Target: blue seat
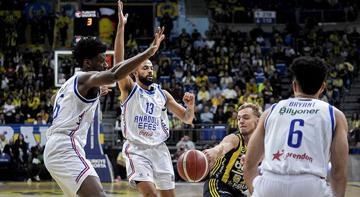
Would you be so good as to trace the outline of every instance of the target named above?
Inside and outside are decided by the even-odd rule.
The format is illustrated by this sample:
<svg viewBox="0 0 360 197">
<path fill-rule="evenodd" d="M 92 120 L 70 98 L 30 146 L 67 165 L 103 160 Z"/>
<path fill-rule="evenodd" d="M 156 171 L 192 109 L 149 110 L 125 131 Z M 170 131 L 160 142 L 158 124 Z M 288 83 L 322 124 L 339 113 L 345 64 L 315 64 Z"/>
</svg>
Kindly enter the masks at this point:
<svg viewBox="0 0 360 197">
<path fill-rule="evenodd" d="M 216 140 L 219 141 L 223 139 L 226 135 L 226 127 L 224 126 L 215 126 L 213 127 L 207 128 L 203 128 L 200 135 L 200 140 L 207 141 L 212 141 Z"/>
<path fill-rule="evenodd" d="M 278 63 L 277 65 L 276 63 L 276 68 L 277 72 L 281 75 L 285 75 L 286 71 L 286 64 L 284 63 Z"/>
</svg>

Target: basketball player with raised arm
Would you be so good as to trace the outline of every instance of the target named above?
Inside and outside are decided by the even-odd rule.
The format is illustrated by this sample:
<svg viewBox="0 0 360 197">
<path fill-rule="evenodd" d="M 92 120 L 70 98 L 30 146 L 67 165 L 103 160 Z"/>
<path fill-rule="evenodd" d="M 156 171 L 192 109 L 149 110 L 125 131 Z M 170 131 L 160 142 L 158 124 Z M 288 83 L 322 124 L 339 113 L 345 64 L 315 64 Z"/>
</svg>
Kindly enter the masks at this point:
<svg viewBox="0 0 360 197">
<path fill-rule="evenodd" d="M 290 69 L 293 74 L 293 81 L 292 85 L 295 97 L 283 100 L 274 105 L 261 116 L 258 126 L 250 140 L 245 164 L 245 181 L 254 197 L 325 197 L 329 196 L 344 197 L 345 193 L 347 174 L 348 146 L 347 136 L 348 126 L 344 115 L 341 111 L 327 103 L 318 99 L 325 88 L 328 70 L 326 65 L 320 58 L 307 56 L 296 58 L 293 62 Z M 331 188 L 326 181 L 328 161 L 331 161 L 332 167 L 330 174 Z M 258 165 L 264 153 L 264 158 L 261 164 L 262 175 L 258 175 Z"/>
<path fill-rule="evenodd" d="M 162 39 L 162 31 L 157 31 L 153 42 L 148 49 L 134 57 L 116 64 L 113 68 L 103 71 L 106 66 L 105 57 L 106 46 L 99 41 L 94 39 L 83 39 L 78 42 L 73 51 L 73 54 L 78 63 L 82 67 L 82 71 L 77 73 L 65 82 L 58 91 L 55 97 L 53 117 L 53 121 L 51 127 L 46 131 L 47 140 L 44 152 L 44 162 L 47 169 L 58 184 L 66 196 L 106 196 L 97 174 L 89 161 L 85 156 L 84 147 L 86 142 L 87 132 L 93 120 L 96 109 L 99 103 L 100 86 L 111 84 L 125 77 L 137 68 L 141 63 L 155 54 Z"/>
<path fill-rule="evenodd" d="M 245 155 L 250 137 L 255 129 L 262 111 L 260 106 L 250 103 L 245 103 L 239 107 L 237 118 L 239 131 L 226 136 L 218 145 L 212 148 L 204 150 L 206 156 L 211 167 L 209 179 L 204 184 L 203 197 L 239 197 L 246 196 L 247 187 L 243 175 L 243 166 L 240 158 Z"/>
<path fill-rule="evenodd" d="M 123 146 L 123 151 L 125 158 L 128 178 L 130 185 L 137 188 L 145 197 L 157 196 L 158 190 L 161 196 L 168 197 L 175 196 L 175 187 L 173 166 L 169 150 L 164 142 L 169 136 L 169 129 L 167 113 L 167 108 L 184 122 L 190 124 L 192 123 L 194 116 L 194 106 L 195 98 L 193 94 L 189 93 L 185 93 L 183 100 L 187 108 L 185 108 L 175 101 L 171 95 L 157 84 L 153 83 L 153 64 L 147 59 L 134 73 L 136 79 L 136 83 L 128 76 L 118 82 L 119 87 L 121 94 L 121 110 L 122 108 L 121 120 L 123 136 L 127 139 Z M 115 43 L 115 62 L 121 62 L 124 57 L 124 30 L 126 18 L 123 14 L 121 1 L 119 3 L 119 23 Z M 165 30 L 162 27 L 161 33 Z"/>
</svg>

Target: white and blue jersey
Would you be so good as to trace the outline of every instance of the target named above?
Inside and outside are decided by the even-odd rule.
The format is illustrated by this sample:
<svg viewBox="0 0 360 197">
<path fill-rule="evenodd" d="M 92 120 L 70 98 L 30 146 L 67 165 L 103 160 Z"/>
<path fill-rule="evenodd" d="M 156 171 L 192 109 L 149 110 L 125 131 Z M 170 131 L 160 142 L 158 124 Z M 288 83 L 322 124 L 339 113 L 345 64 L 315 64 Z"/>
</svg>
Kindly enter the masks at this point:
<svg viewBox="0 0 360 197">
<path fill-rule="evenodd" d="M 169 126 L 166 105 L 167 98 L 160 86 L 156 84 L 152 85 L 152 91 L 142 89 L 136 82 L 133 88 L 128 97 L 121 106 L 122 111 L 121 118 L 121 123 L 123 135 L 130 143 L 148 145 L 158 145 L 165 141 L 169 136 Z"/>
<path fill-rule="evenodd" d="M 96 98 L 91 99 L 87 99 L 82 96 L 78 91 L 77 85 L 78 77 L 83 72 L 78 72 L 65 82 L 58 91 L 55 99 L 53 111 L 53 121 L 51 127 L 47 131 L 47 137 L 55 133 L 62 133 L 73 137 L 80 142 L 81 146 L 85 146 L 86 142 L 87 134 L 93 120 L 97 106 L 99 103 L 99 93 Z"/>
<path fill-rule="evenodd" d="M 335 108 L 327 103 L 317 99 L 297 98 L 290 98 L 273 105 L 264 123 L 265 131 L 265 137 L 264 141 L 265 149 L 265 157 L 261 165 L 262 170 L 277 174 L 286 175 L 312 174 L 321 177 L 327 177 L 327 169 L 323 166 L 327 166 L 330 159 L 330 148 L 336 125 L 335 114 Z"/>
<path fill-rule="evenodd" d="M 78 72 L 63 84 L 56 95 L 53 112 L 53 122 L 46 134 L 47 140 L 44 152 L 44 164 L 51 175 L 58 184 L 66 196 L 77 196 L 77 192 L 85 179 L 89 176 L 99 177 L 98 176 L 90 161 L 86 158 L 84 148 L 83 148 L 86 144 L 87 133 L 93 121 L 96 109 L 99 103 L 99 94 L 94 99 L 87 99 L 78 93 L 78 76 L 82 74 L 82 72 Z"/>
</svg>

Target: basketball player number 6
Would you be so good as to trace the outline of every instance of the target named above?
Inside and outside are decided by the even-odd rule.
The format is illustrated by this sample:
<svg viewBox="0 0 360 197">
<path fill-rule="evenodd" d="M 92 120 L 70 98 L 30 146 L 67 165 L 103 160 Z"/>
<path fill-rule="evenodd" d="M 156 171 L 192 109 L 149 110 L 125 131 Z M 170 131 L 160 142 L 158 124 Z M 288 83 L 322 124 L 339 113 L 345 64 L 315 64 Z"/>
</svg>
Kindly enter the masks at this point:
<svg viewBox="0 0 360 197">
<path fill-rule="evenodd" d="M 293 148 L 299 148 L 301 144 L 302 140 L 303 133 L 299 130 L 295 130 L 295 127 L 298 122 L 298 125 L 301 127 L 305 126 L 304 125 L 304 120 L 302 119 L 295 119 L 291 121 L 289 132 L 288 142 L 288 146 L 292 147 Z M 293 140 L 296 136 L 296 140 L 294 143 Z"/>
<path fill-rule="evenodd" d="M 61 94 L 58 99 L 57 99 L 55 103 L 56 103 L 55 107 L 53 111 L 53 119 L 55 119 L 58 115 L 60 107 L 60 103 L 59 105 L 61 99 L 64 97 L 64 94 Z"/>
</svg>

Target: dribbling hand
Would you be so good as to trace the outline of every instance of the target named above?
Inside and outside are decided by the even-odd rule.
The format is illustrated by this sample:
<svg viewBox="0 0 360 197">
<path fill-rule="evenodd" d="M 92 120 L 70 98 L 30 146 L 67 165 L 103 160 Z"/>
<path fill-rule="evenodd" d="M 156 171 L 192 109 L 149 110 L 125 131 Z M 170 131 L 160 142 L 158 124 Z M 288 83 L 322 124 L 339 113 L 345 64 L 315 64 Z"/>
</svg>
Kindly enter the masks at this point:
<svg viewBox="0 0 360 197">
<path fill-rule="evenodd" d="M 165 35 L 163 34 L 164 30 L 164 27 L 160 28 L 159 26 L 156 30 L 153 42 L 152 43 L 148 49 L 147 50 L 148 54 L 151 56 L 153 56 L 157 51 L 162 41 L 163 39 L 164 41 Z"/>
<path fill-rule="evenodd" d="M 183 97 L 183 101 L 186 105 L 188 107 L 193 108 L 195 104 L 195 95 L 192 93 L 186 92 Z"/>
<path fill-rule="evenodd" d="M 218 153 L 217 152 L 214 148 L 210 148 L 212 149 L 207 149 L 203 150 L 203 152 L 207 158 L 209 164 L 209 168 L 211 169 L 215 162 L 217 158 Z"/>
<path fill-rule="evenodd" d="M 123 4 L 121 0 L 119 0 L 118 3 L 118 11 L 119 25 L 124 26 L 127 22 L 128 14 L 125 14 L 124 16 L 123 11 Z"/>
</svg>

